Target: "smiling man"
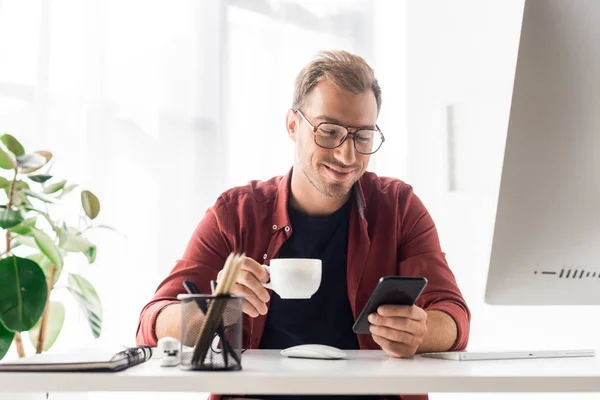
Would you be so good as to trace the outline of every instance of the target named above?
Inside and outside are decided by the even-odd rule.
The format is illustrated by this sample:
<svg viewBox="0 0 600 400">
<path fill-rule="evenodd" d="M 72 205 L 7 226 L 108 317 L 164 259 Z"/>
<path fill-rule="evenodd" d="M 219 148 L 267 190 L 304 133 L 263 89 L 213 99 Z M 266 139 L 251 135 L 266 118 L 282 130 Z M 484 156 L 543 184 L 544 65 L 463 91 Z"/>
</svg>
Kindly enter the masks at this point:
<svg viewBox="0 0 600 400">
<path fill-rule="evenodd" d="M 221 276 L 224 263 L 230 252 L 244 252 L 247 256 L 233 293 L 245 297 L 243 308 L 245 324 L 251 332 L 250 348 L 279 349 L 301 344 L 323 344 L 345 349 L 383 349 L 390 357 L 409 357 L 418 352 L 460 350 L 466 347 L 469 335 L 470 313 L 442 252 L 434 222 L 424 206 L 409 185 L 398 179 L 381 177 L 366 171 L 370 158 L 386 141 L 377 124 L 381 103 L 381 91 L 373 71 L 362 58 L 343 51 L 329 51 L 318 54 L 297 76 L 292 107 L 287 113 L 286 130 L 295 147 L 293 167 L 286 175 L 230 189 L 221 195 L 199 223 L 182 257 L 141 313 L 137 335 L 139 344 L 156 345 L 157 339 L 167 336 L 179 337 L 180 307 L 175 296 L 183 292 L 182 281 L 193 280 L 203 293 L 210 293 L 209 283 Z M 274 258 L 317 258 L 322 260 L 323 269 L 321 286 L 309 300 L 284 300 L 260 284 L 270 279 L 265 266 Z M 429 283 L 414 307 L 385 305 L 369 317 L 371 324 L 371 335 L 356 335 L 351 328 L 381 276 L 426 276 Z M 423 399 L 427 396 L 400 396 L 404 399 Z"/>
</svg>

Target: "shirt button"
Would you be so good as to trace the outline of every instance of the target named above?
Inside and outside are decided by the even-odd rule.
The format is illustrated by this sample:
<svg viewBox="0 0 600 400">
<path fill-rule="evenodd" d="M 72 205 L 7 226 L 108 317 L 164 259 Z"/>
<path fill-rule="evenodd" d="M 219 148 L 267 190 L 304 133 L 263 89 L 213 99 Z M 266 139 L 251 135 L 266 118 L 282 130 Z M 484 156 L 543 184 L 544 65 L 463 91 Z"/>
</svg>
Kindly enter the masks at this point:
<svg viewBox="0 0 600 400">
<path fill-rule="evenodd" d="M 289 232 L 290 231 L 290 227 L 289 226 L 285 226 L 284 230 L 286 231 L 284 232 Z"/>
<path fill-rule="evenodd" d="M 277 228 L 277 225 L 273 225 L 272 228 L 274 230 L 278 229 Z"/>
<path fill-rule="evenodd" d="M 264 258 L 266 261 L 267 257 L 267 254 L 264 254 L 263 256 L 263 260 Z"/>
</svg>

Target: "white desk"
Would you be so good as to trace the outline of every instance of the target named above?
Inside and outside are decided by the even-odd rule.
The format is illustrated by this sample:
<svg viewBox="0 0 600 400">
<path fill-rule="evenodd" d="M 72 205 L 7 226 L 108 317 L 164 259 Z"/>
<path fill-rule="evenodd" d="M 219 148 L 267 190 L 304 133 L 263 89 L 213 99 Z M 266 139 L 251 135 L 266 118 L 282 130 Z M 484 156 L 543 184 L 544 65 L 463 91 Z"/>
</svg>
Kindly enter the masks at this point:
<svg viewBox="0 0 600 400">
<path fill-rule="evenodd" d="M 444 392 L 600 392 L 600 358 L 540 359 L 492 361 L 451 361 L 421 358 L 417 356 L 413 359 L 395 359 L 388 357 L 381 351 L 354 351 L 344 360 L 321 360 L 289 359 L 280 356 L 278 351 L 251 350 L 242 355 L 243 370 L 235 372 L 197 372 L 183 371 L 176 367 L 167 368 L 159 366 L 158 361 L 153 360 L 118 373 L 0 373 L 0 392 L 84 392 L 93 391 L 128 392 L 203 392 L 239 394 L 367 394 L 376 390 L 378 394 L 406 394 Z"/>
</svg>

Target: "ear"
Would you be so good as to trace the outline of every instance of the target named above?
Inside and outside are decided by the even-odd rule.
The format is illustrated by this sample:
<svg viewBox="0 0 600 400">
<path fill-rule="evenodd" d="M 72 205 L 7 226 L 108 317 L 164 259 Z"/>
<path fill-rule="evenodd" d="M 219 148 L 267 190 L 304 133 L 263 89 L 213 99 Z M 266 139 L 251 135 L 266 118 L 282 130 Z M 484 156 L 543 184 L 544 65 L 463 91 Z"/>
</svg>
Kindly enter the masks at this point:
<svg viewBox="0 0 600 400">
<path fill-rule="evenodd" d="M 286 115 L 286 127 L 288 134 L 289 138 L 294 142 L 296 142 L 297 136 L 297 129 L 299 128 L 298 124 L 297 115 L 294 111 L 293 109 L 289 109 Z"/>
</svg>

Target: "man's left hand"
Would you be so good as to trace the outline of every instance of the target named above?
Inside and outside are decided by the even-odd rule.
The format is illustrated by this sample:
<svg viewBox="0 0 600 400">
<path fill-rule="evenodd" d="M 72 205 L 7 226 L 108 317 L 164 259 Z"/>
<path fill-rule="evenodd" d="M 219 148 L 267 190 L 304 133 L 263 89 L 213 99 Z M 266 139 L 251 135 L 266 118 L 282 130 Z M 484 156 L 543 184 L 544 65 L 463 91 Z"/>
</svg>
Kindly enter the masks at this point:
<svg viewBox="0 0 600 400">
<path fill-rule="evenodd" d="M 384 305 L 378 308 L 377 313 L 370 314 L 368 319 L 371 324 L 370 329 L 374 340 L 389 356 L 401 358 L 413 356 L 416 352 L 424 337 L 427 332 L 427 314 L 421 307 L 413 306 Z"/>
</svg>

